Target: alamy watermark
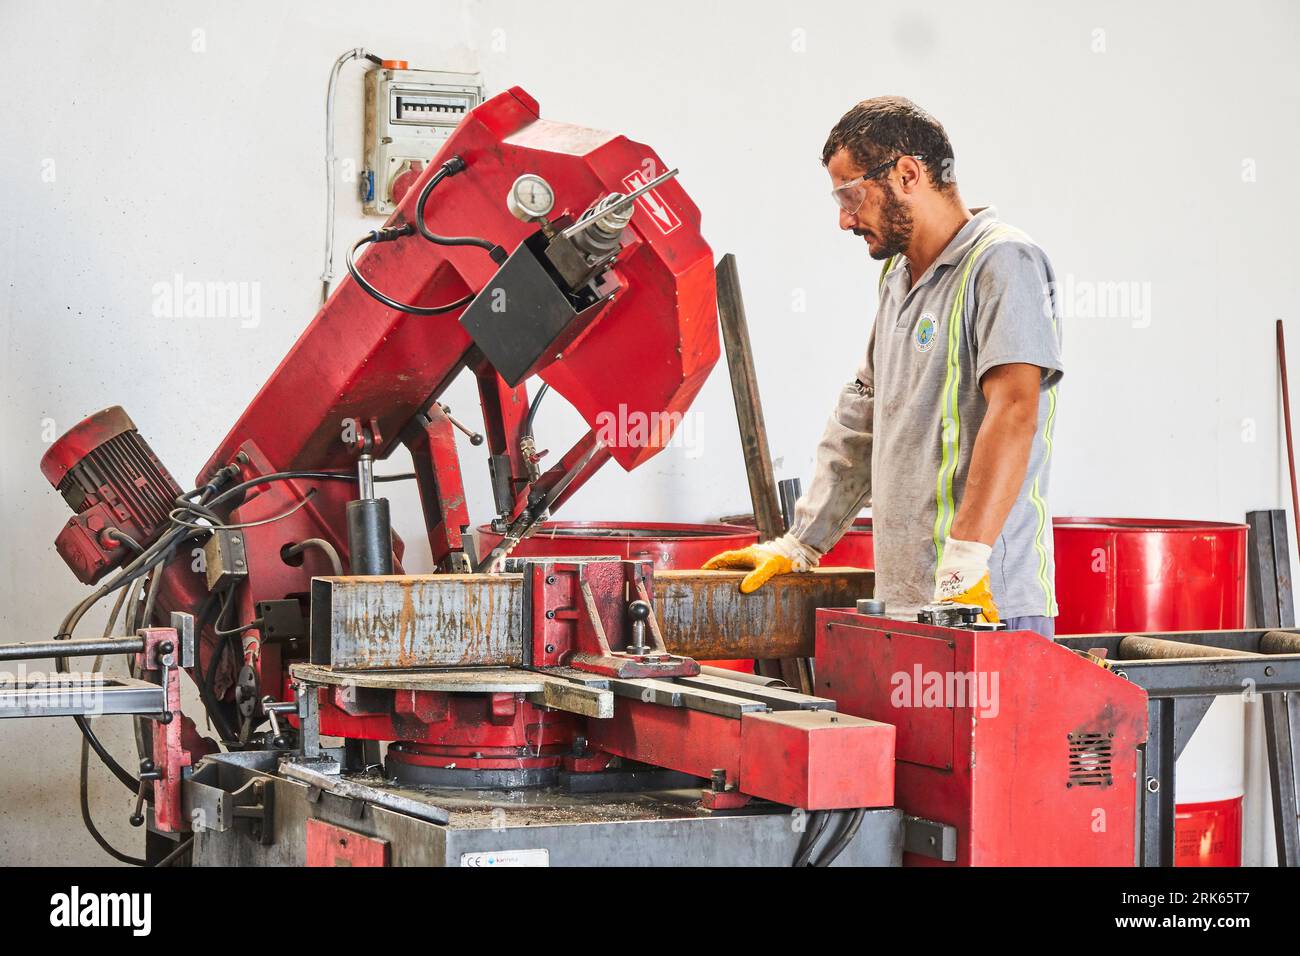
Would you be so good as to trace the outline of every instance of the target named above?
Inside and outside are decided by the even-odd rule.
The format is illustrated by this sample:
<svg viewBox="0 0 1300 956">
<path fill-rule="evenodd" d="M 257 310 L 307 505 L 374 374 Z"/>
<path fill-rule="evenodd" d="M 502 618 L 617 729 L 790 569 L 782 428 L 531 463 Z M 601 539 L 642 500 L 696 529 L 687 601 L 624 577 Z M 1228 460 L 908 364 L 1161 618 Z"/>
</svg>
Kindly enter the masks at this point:
<svg viewBox="0 0 1300 956">
<path fill-rule="evenodd" d="M 625 403 L 621 403 L 616 411 L 601 411 L 596 416 L 595 423 L 598 439 L 604 446 L 612 448 L 652 448 L 681 447 L 686 449 L 686 458 L 698 458 L 702 453 L 700 414 L 695 412 L 690 413 L 629 410 Z"/>
<path fill-rule="evenodd" d="M 1067 273 L 1064 277 L 1044 287 L 1044 309 L 1048 318 L 1052 318 L 1053 303 L 1057 314 L 1061 319 L 1116 319 L 1128 321 L 1133 328 L 1142 329 L 1149 327 L 1152 321 L 1152 283 L 1132 280 L 1104 281 L 1079 279 Z"/>
<path fill-rule="evenodd" d="M 175 273 L 171 280 L 157 282 L 152 287 L 152 315 L 157 318 L 214 319 L 238 319 L 241 328 L 256 328 L 260 323 L 260 281 L 208 281 L 188 280 L 180 273 Z"/>
<path fill-rule="evenodd" d="M 23 700 L 39 699 L 43 706 L 65 710 L 69 709 L 86 716 L 100 715 L 104 708 L 105 689 L 108 679 L 98 672 L 57 672 L 29 671 L 20 663 L 16 671 L 0 672 L 0 707 L 15 708 Z"/>
<path fill-rule="evenodd" d="M 999 696 L 1000 676 L 998 671 L 979 671 L 969 672 L 924 670 L 918 662 L 910 671 L 899 671 L 891 675 L 891 705 L 896 708 L 972 708 L 981 718 L 995 718 L 1000 711 Z"/>
</svg>

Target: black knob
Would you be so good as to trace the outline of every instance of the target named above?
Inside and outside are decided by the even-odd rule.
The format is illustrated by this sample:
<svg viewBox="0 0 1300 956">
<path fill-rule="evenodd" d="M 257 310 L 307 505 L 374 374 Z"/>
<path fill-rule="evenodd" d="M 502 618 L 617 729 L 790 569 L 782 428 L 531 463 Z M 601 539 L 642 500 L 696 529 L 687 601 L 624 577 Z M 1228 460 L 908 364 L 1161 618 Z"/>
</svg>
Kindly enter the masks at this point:
<svg viewBox="0 0 1300 956">
<path fill-rule="evenodd" d="M 637 600 L 630 603 L 628 607 L 628 614 L 632 621 L 637 622 L 644 622 L 650 617 L 652 610 L 650 604 L 641 600 Z"/>
</svg>

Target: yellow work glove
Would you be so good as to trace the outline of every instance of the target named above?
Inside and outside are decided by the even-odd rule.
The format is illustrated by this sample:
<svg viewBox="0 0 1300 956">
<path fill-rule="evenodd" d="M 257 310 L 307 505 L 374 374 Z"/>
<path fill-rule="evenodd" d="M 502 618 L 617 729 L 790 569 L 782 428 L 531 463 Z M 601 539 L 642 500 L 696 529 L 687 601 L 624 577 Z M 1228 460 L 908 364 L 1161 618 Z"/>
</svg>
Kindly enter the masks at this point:
<svg viewBox="0 0 1300 956">
<path fill-rule="evenodd" d="M 759 588 L 775 575 L 797 571 L 805 571 L 815 567 L 820 559 L 819 553 L 800 542 L 789 533 L 780 538 L 741 549 L 722 552 L 707 561 L 703 566 L 703 570 L 721 570 L 752 569 L 739 585 L 742 593 L 751 593 Z"/>
<path fill-rule="evenodd" d="M 997 623 L 1001 620 L 991 592 L 988 566 L 992 548 L 982 543 L 948 538 L 945 543 L 942 560 L 936 572 L 935 602 L 977 605 L 982 608 L 981 620 L 988 623 Z"/>
</svg>

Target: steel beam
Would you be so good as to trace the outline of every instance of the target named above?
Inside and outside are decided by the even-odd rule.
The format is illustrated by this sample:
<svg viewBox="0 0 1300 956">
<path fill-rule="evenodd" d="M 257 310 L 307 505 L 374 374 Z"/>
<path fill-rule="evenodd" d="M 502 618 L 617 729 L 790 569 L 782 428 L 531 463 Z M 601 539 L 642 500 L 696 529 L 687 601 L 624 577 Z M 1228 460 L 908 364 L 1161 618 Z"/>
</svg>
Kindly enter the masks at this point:
<svg viewBox="0 0 1300 956">
<path fill-rule="evenodd" d="M 85 675 L 72 676 L 55 674 L 49 680 L 16 682 L 11 680 L 0 681 L 0 718 L 64 716 L 96 716 L 112 714 L 155 715 L 167 710 L 163 688 L 143 680 Z"/>
<path fill-rule="evenodd" d="M 531 622 L 524 619 L 521 574 L 444 574 L 440 575 L 316 578 L 312 585 L 312 662 L 342 668 L 476 667 L 519 666 L 524 662 L 524 637 L 531 633 Z M 852 607 L 857 598 L 872 592 L 872 572 L 850 569 L 821 569 L 776 577 L 755 594 L 742 595 L 737 587 L 744 573 L 728 571 L 656 571 L 654 578 L 654 606 L 669 652 L 698 659 L 732 659 L 802 657 L 813 654 L 816 609 L 824 607 Z"/>
</svg>

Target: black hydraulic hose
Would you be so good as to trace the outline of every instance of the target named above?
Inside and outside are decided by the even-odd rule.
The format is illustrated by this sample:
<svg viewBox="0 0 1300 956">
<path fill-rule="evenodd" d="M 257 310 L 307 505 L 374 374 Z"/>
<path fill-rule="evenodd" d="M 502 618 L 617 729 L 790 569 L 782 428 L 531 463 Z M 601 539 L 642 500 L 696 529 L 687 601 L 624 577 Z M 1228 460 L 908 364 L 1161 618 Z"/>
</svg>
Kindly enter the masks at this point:
<svg viewBox="0 0 1300 956">
<path fill-rule="evenodd" d="M 101 833 L 94 822 L 89 803 L 89 740 L 84 737 L 80 748 L 79 765 L 79 805 L 82 821 L 87 831 L 101 848 L 112 857 L 120 862 L 132 865 L 143 865 L 145 861 L 128 855 L 116 849 Z M 129 592 L 125 590 L 120 593 L 110 613 L 103 634 L 103 638 L 106 642 L 111 636 L 118 617 L 129 596 Z M 100 669 L 103 658 L 101 654 L 95 660 L 92 666 L 92 673 L 97 673 Z M 132 609 L 128 609 L 128 627 L 130 623 Z"/>
<path fill-rule="evenodd" d="M 548 383 L 543 383 L 532 400 L 528 412 L 525 425 L 525 434 L 530 437 L 534 434 L 534 420 L 543 397 L 548 393 L 550 387 Z"/>
<path fill-rule="evenodd" d="M 81 760 L 81 776 L 79 788 L 79 798 L 80 810 L 83 823 L 88 832 L 99 846 L 109 855 L 120 862 L 137 866 L 146 866 L 146 860 L 130 856 L 118 850 L 109 843 L 94 823 L 89 804 L 87 775 L 88 752 L 83 746 Z"/>
<path fill-rule="evenodd" d="M 190 533 L 182 527 L 180 535 L 174 532 L 165 536 L 142 553 L 111 581 L 103 585 L 84 600 L 66 616 L 56 639 L 70 639 L 80 618 L 103 597 L 160 565 L 173 546 Z M 111 755 L 95 733 L 84 716 L 74 714 L 73 719 L 87 744 L 93 749 L 101 761 L 122 784 L 134 792 L 139 792 L 140 781 L 131 774 Z M 56 670 L 61 673 L 67 673 L 67 657 L 55 656 Z"/>
<path fill-rule="evenodd" d="M 139 788 L 139 781 L 128 772 L 113 758 L 93 731 L 85 717 L 80 715 L 75 715 L 73 719 L 81 731 L 86 741 L 105 765 L 121 783 L 133 792 L 137 792 Z"/>
<path fill-rule="evenodd" d="M 173 865 L 176 861 L 193 847 L 194 837 L 190 837 L 170 852 L 155 864 L 154 867 L 168 867 Z"/>
<path fill-rule="evenodd" d="M 850 844 L 856 835 L 865 816 L 866 809 L 859 808 L 851 814 L 842 830 L 820 856 L 812 866 L 820 868 L 830 866 Z"/>
<path fill-rule="evenodd" d="M 196 646 L 195 657 L 196 685 L 207 713 L 215 725 L 215 729 L 223 742 L 237 739 L 220 701 L 216 699 L 212 681 L 216 671 L 225 642 L 223 640 L 213 652 L 207 670 L 202 667 L 201 649 Z M 201 636 L 208 623 L 213 607 L 219 603 L 219 593 L 211 592 L 202 604 L 196 619 L 195 632 L 197 641 Z"/>
<path fill-rule="evenodd" d="M 345 258 L 347 270 L 356 283 L 373 298 L 392 309 L 413 315 L 426 316 L 445 314 L 469 304 L 476 297 L 473 293 L 453 302 L 437 306 L 415 306 L 395 300 L 379 290 L 362 276 L 355 262 L 356 253 L 363 246 L 373 242 L 393 241 L 404 236 L 414 234 L 414 227 L 408 224 L 403 226 L 374 230 L 357 240 L 350 248 Z"/>
<path fill-rule="evenodd" d="M 829 811 L 814 811 L 811 815 L 812 819 L 806 828 L 798 853 L 792 866 L 796 868 L 808 867 L 817 844 L 826 828 L 830 815 Z"/>
<path fill-rule="evenodd" d="M 357 481 L 356 472 L 319 471 L 305 470 L 292 470 L 270 473 L 249 479 L 227 489 L 206 504 L 210 508 L 215 508 L 242 492 L 260 485 L 282 480 L 309 479 Z M 374 475 L 374 482 L 385 482 L 415 479 L 415 473 L 401 473 L 390 475 Z"/>
<path fill-rule="evenodd" d="M 445 161 L 434 175 L 426 182 L 417 199 L 415 223 L 421 236 L 432 243 L 448 246 L 471 246 L 485 249 L 494 261 L 499 265 L 505 262 L 507 254 L 501 246 L 483 238 L 462 236 L 458 237 L 441 236 L 434 233 L 428 228 L 426 221 L 426 206 L 432 191 L 445 179 L 466 170 L 466 164 L 462 157 L 455 155 Z"/>
<path fill-rule="evenodd" d="M 55 639 L 69 639 L 81 617 L 103 597 L 141 577 L 163 563 L 171 551 L 187 538 L 204 536 L 209 532 L 182 526 L 167 533 L 71 610 L 66 616 Z M 182 495 L 176 500 L 187 507 L 196 504 L 189 499 L 200 496 L 199 507 L 205 510 L 215 507 L 248 488 L 273 481 L 300 478 L 331 480 L 355 480 L 355 475 L 339 472 L 289 471 L 270 474 L 246 481 L 218 493 L 208 501 L 208 496 L 217 492 L 226 481 L 238 474 L 238 469 L 227 465 L 203 487 Z M 73 720 L 89 746 L 115 777 L 134 793 L 139 791 L 139 781 L 116 761 L 97 736 L 84 716 L 74 715 Z M 376 481 L 406 480 L 415 476 L 409 473 L 374 477 Z M 55 656 L 56 671 L 67 673 L 67 656 Z"/>
</svg>

